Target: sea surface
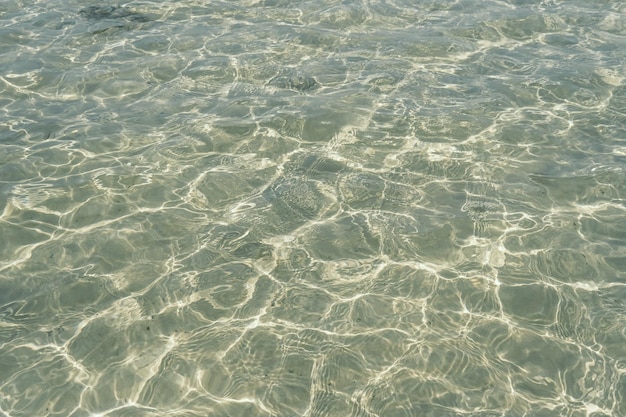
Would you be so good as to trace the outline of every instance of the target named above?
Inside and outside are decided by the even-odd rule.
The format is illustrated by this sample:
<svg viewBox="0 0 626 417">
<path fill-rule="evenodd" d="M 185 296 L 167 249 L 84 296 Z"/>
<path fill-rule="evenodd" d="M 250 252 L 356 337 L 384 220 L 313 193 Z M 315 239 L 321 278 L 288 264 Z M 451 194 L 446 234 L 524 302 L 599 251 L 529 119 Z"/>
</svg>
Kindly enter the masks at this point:
<svg viewBox="0 0 626 417">
<path fill-rule="evenodd" d="M 461 417 L 626 416 L 626 5 L 623 1 L 367 0 L 141 0 L 125 3 L 67 0 L 1 0 L 0 5 L 0 417 Z"/>
</svg>

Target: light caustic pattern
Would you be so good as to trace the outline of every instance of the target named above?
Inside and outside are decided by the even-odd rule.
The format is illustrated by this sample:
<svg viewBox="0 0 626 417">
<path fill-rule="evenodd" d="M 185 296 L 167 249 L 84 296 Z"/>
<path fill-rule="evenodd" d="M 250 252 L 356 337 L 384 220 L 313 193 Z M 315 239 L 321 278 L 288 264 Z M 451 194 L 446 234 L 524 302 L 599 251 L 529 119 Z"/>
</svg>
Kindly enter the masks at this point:
<svg viewBox="0 0 626 417">
<path fill-rule="evenodd" d="M 59 1 L 2 3 L 0 34 L 0 416 L 265 416 L 269 417 L 550 416 L 626 416 L 626 147 L 625 10 L 618 1 L 599 6 L 583 1 L 290 2 L 269 0 L 240 2 L 139 2 L 121 6 L 88 6 Z"/>
</svg>

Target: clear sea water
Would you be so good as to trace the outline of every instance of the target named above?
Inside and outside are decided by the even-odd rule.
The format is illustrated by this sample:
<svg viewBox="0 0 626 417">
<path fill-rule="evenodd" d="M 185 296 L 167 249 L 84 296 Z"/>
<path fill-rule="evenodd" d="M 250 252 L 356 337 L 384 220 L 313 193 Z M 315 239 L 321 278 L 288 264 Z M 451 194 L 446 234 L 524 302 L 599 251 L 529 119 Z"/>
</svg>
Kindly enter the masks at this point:
<svg viewBox="0 0 626 417">
<path fill-rule="evenodd" d="M 145 416 L 216 417 L 626 416 L 626 4 L 620 1 L 360 0 L 134 1 L 122 4 L 71 0 L 3 0 L 0 4 L 0 416 L 127 417 Z"/>
</svg>

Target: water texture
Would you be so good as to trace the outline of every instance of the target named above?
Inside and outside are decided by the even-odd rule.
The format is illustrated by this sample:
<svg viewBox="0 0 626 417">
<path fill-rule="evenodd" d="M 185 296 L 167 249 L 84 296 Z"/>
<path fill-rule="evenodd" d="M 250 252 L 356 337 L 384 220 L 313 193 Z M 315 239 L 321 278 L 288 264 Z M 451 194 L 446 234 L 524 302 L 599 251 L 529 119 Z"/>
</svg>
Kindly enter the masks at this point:
<svg viewBox="0 0 626 417">
<path fill-rule="evenodd" d="M 81 2 L 74 0 L 7 0 L 0 3 L 0 416 L 120 417 L 125 416 L 405 417 L 420 416 L 625 416 L 626 405 L 626 5 L 617 1 L 423 1 L 295 0 Z"/>
</svg>

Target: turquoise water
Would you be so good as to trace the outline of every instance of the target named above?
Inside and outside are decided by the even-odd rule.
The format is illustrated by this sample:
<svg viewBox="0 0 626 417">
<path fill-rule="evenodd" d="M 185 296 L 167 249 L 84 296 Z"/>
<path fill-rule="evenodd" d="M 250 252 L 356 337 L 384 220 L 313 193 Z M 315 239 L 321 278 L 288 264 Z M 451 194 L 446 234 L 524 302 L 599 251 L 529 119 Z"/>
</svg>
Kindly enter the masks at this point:
<svg viewBox="0 0 626 417">
<path fill-rule="evenodd" d="M 0 416 L 264 416 L 268 417 L 551 416 L 625 416 L 626 402 L 626 5 L 616 1 L 290 1 L 133 1 L 129 3 L 6 0 L 0 3 Z"/>
</svg>

